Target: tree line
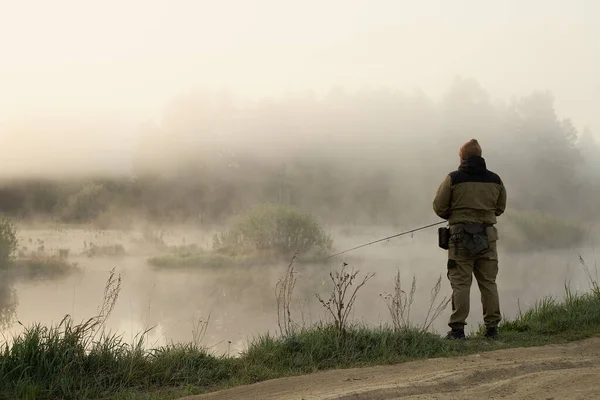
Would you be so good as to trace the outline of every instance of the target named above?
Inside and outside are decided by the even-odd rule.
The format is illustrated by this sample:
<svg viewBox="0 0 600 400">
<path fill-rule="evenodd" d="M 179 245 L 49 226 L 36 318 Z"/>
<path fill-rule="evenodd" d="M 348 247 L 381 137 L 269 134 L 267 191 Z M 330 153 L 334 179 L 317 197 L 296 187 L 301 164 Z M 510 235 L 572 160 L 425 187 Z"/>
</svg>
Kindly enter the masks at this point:
<svg viewBox="0 0 600 400">
<path fill-rule="evenodd" d="M 516 210 L 541 212 L 563 217 L 587 219 L 596 215 L 600 151 L 590 131 L 577 129 L 571 120 L 557 116 L 552 93 L 539 91 L 507 101 L 495 101 L 474 79 L 456 79 L 441 99 L 435 101 L 422 92 L 404 92 L 385 88 L 351 93 L 337 87 L 322 97 L 307 93 L 250 105 L 238 105 L 230 97 L 203 92 L 192 92 L 176 98 L 167 106 L 161 123 L 140 126 L 141 139 L 134 158 L 134 175 L 120 178 L 98 177 L 78 181 L 46 180 L 22 180 L 3 183 L 0 195 L 0 211 L 19 216 L 54 216 L 68 222 L 86 222 L 106 215 L 124 213 L 163 222 L 223 223 L 231 216 L 258 203 L 270 202 L 297 206 L 312 212 L 331 223 L 400 224 L 419 222 L 432 216 L 430 204 L 435 190 L 445 174 L 458 166 L 458 147 L 469 138 L 477 138 L 482 145 L 489 167 L 503 177 L 509 194 L 509 207 Z"/>
</svg>

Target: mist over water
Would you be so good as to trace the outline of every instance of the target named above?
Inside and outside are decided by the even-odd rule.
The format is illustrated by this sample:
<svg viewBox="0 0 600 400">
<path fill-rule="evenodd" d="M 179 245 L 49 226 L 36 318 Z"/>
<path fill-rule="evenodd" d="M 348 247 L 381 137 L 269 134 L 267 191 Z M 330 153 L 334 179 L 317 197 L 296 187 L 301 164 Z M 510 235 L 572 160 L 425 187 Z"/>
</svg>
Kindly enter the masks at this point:
<svg viewBox="0 0 600 400">
<path fill-rule="evenodd" d="M 55 280 L 22 281 L 15 284 L 18 320 L 26 326 L 36 323 L 49 325 L 58 323 L 68 313 L 79 323 L 97 314 L 110 270 L 114 267 L 122 279 L 120 296 L 105 328 L 123 336 L 124 340 L 133 343 L 146 329 L 153 328 L 146 335 L 146 347 L 153 347 L 174 342 L 192 342 L 202 323 L 210 318 L 202 344 L 219 354 L 235 354 L 245 349 L 250 341 L 267 332 L 278 334 L 275 292 L 276 281 L 285 274 L 286 263 L 262 265 L 246 269 L 156 269 L 147 265 L 146 257 L 140 254 L 121 257 L 72 257 L 82 268 L 82 273 Z M 292 319 L 307 326 L 329 318 L 315 296 L 316 292 L 325 298 L 330 288 L 329 271 L 345 261 L 349 263 L 348 267 L 360 270 L 359 278 L 371 272 L 376 274 L 359 292 L 351 319 L 374 326 L 390 324 L 391 320 L 382 295 L 393 292 L 396 271 L 401 271 L 403 290 L 409 292 L 413 275 L 417 281 L 416 295 L 411 310 L 411 321 L 422 324 L 430 304 L 430 293 L 438 277 L 442 275 L 442 288 L 437 303 L 452 292 L 446 277 L 446 256 L 444 251 L 435 247 L 437 238 L 434 229 L 369 246 L 341 256 L 329 268 L 297 261 L 298 280 L 293 296 Z M 594 272 L 594 248 L 584 245 L 574 249 L 514 254 L 500 249 L 500 270 L 498 281 L 502 311 L 506 318 L 514 318 L 520 310 L 524 311 L 549 294 L 562 299 L 565 282 L 577 292 L 586 292 L 589 284 L 579 263 L 580 253 Z M 22 231 L 22 237 L 43 237 L 48 248 L 70 246 L 74 253 L 84 240 L 111 243 L 118 240 L 126 246 L 137 234 L 108 231 L 100 238 L 98 231 L 73 230 L 61 234 L 53 230 Z M 347 248 L 394 234 L 393 230 L 374 227 L 335 227 L 334 232 L 339 248 Z M 472 290 L 471 310 L 466 331 L 476 330 L 483 319 L 477 284 L 474 279 Z M 211 232 L 174 231 L 168 240 L 174 244 L 209 237 Z M 445 332 L 450 311 L 449 306 L 431 327 L 440 334 Z M 7 336 L 20 332 L 24 327 L 16 324 L 3 333 Z"/>
</svg>

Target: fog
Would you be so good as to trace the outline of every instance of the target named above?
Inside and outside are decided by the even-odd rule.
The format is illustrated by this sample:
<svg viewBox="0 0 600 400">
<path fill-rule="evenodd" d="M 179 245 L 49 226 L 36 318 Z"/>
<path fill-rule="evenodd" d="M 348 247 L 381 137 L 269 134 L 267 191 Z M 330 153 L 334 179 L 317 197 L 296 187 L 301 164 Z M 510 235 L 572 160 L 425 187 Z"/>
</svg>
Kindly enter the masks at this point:
<svg viewBox="0 0 600 400">
<path fill-rule="evenodd" d="M 82 320 L 94 314 L 111 267 L 123 275 L 123 292 L 109 326 L 130 335 L 157 324 L 152 340 L 191 341 L 192 319 L 212 317 L 207 340 L 221 351 L 241 349 L 247 337 L 276 329 L 274 285 L 287 266 L 279 262 L 247 270 L 152 269 L 146 260 L 161 250 L 135 247 L 146 226 L 170 230 L 169 244 L 196 243 L 209 249 L 213 234 L 230 225 L 231 218 L 257 204 L 267 202 L 296 206 L 312 213 L 333 236 L 336 251 L 437 221 L 430 206 L 434 193 L 446 174 L 457 167 L 459 145 L 472 138 L 479 139 L 489 168 L 503 177 L 508 193 L 508 208 L 499 225 L 501 241 L 499 285 L 503 311 L 510 317 L 546 294 L 561 296 L 565 279 L 583 291 L 586 284 L 579 260 L 579 253 L 593 266 L 600 187 L 600 118 L 594 107 L 600 84 L 600 28 L 592 21 L 600 6 L 593 1 L 507 1 L 495 4 L 473 1 L 302 1 L 107 1 L 96 3 L 57 1 L 0 2 L 0 132 L 2 143 L 0 211 L 18 221 L 21 241 L 43 239 L 49 252 L 68 247 L 84 273 L 56 280 L 10 279 L 0 293 L 0 303 L 9 305 L 13 288 L 15 313 L 24 324 L 58 322 L 67 312 Z M 429 291 L 441 274 L 444 294 L 449 294 L 444 251 L 438 250 L 434 229 L 360 250 L 341 258 L 362 271 L 378 273 L 361 292 L 354 317 L 375 324 L 390 322 L 380 293 L 392 291 L 394 274 L 399 267 L 406 285 L 417 275 L 416 318 L 428 308 Z M 315 322 L 324 316 L 313 292 L 326 290 L 329 270 L 302 264 L 297 300 L 306 299 L 304 316 Z M 84 241 L 123 245 L 128 254 L 121 258 L 83 256 Z M 482 310 L 474 284 L 469 329 L 476 328 Z M 433 326 L 443 331 L 449 310 Z"/>
<path fill-rule="evenodd" d="M 556 97 L 558 112 L 576 120 L 580 130 L 587 126 L 597 135 L 600 125 L 593 104 L 600 82 L 596 72 L 600 60 L 599 29 L 593 21 L 599 7 L 594 1 L 507 1 L 493 5 L 470 0 L 452 1 L 331 1 L 279 2 L 274 0 L 242 1 L 110 1 L 94 4 L 60 0 L 49 3 L 41 1 L 3 2 L 0 20 L 0 41 L 3 50 L 0 56 L 0 116 L 2 137 L 17 135 L 21 143 L 30 143 L 28 136 L 43 137 L 48 152 L 97 154 L 97 149 L 105 150 L 104 161 L 123 150 L 113 144 L 128 140 L 137 133 L 131 126 L 150 119 L 160 124 L 166 104 L 174 97 L 197 87 L 228 92 L 243 103 L 310 90 L 324 96 L 335 85 L 354 91 L 367 87 L 386 87 L 402 90 L 420 89 L 437 100 L 455 76 L 473 77 L 496 98 L 507 99 L 536 90 L 550 90 Z M 46 130 L 55 124 L 70 132 L 68 143 L 79 143 L 72 150 L 66 145 L 67 137 L 51 141 Z M 111 121 L 103 130 L 94 129 L 100 120 Z M 46 155 L 44 166 L 53 165 L 53 159 Z M 76 158 L 70 165 L 79 165 Z"/>
</svg>

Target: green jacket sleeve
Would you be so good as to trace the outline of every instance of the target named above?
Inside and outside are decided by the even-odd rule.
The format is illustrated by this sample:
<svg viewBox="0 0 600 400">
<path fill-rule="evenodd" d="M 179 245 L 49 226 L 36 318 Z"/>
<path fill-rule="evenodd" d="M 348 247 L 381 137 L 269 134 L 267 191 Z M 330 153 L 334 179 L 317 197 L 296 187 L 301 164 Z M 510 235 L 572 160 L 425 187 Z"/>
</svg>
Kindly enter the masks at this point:
<svg viewBox="0 0 600 400">
<path fill-rule="evenodd" d="M 450 210 L 452 190 L 452 185 L 451 178 L 448 174 L 437 190 L 433 203 L 433 210 L 439 217 L 443 219 L 448 220 L 450 216 Z"/>
<path fill-rule="evenodd" d="M 499 216 L 503 214 L 506 208 L 507 196 L 506 190 L 504 185 L 502 181 L 500 187 L 500 192 L 497 203 L 495 214 L 497 216 Z"/>
</svg>

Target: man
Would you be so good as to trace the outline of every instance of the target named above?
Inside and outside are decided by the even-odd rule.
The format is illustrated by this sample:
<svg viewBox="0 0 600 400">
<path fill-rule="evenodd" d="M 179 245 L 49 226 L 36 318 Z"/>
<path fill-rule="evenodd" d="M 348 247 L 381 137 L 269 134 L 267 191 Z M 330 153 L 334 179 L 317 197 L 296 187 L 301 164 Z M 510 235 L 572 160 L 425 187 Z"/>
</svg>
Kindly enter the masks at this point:
<svg viewBox="0 0 600 400">
<path fill-rule="evenodd" d="M 496 279 L 498 271 L 498 257 L 496 243 L 498 235 L 495 225 L 498 217 L 504 213 L 506 205 L 506 191 L 503 183 L 498 175 L 488 170 L 482 154 L 482 150 L 477 140 L 472 139 L 461 146 L 459 151 L 460 163 L 458 170 L 448 174 L 438 189 L 433 204 L 434 212 L 449 223 L 449 233 L 447 273 L 452 289 L 452 312 L 449 322 L 450 330 L 446 339 L 465 339 L 464 328 L 470 307 L 470 291 L 474 274 L 480 289 L 484 320 L 486 328 L 485 337 L 497 338 L 497 327 L 501 318 Z"/>
</svg>

